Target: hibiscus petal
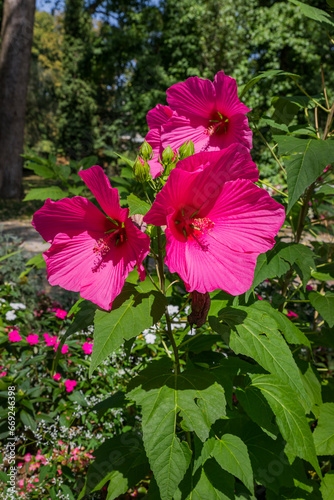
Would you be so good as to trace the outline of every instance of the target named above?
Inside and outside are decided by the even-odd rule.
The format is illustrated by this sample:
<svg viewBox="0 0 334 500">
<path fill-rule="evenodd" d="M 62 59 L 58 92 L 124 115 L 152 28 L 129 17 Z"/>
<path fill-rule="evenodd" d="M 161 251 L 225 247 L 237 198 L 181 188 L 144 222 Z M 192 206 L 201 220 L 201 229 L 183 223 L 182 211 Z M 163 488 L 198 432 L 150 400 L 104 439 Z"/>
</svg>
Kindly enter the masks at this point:
<svg viewBox="0 0 334 500">
<path fill-rule="evenodd" d="M 201 117 L 208 120 L 215 108 L 215 91 L 213 83 L 209 80 L 196 77 L 190 77 L 185 82 L 177 83 L 167 90 L 167 101 L 170 107 L 180 115 L 183 115 L 187 117 Z"/>
<path fill-rule="evenodd" d="M 119 194 L 117 188 L 112 188 L 109 181 L 102 168 L 96 165 L 86 170 L 78 172 L 80 176 L 91 191 L 106 214 L 113 219 L 124 222 L 128 216 L 129 210 L 120 208 L 119 199 Z"/>
<path fill-rule="evenodd" d="M 209 143 L 209 136 L 207 133 L 208 122 L 198 117 L 190 119 L 175 113 L 161 129 L 161 141 L 164 150 L 169 145 L 176 152 L 181 145 L 190 140 L 194 143 L 195 151 L 197 153 L 206 150 Z"/>
<path fill-rule="evenodd" d="M 158 104 L 157 106 L 148 112 L 147 117 L 147 122 L 150 129 L 159 128 L 172 116 L 173 112 L 168 106 L 163 106 L 165 105 Z"/>
<path fill-rule="evenodd" d="M 103 233 L 106 229 L 107 220 L 105 216 L 95 205 L 85 198 L 77 196 L 71 199 L 67 198 L 54 202 L 49 199 L 46 200 L 44 206 L 35 213 L 33 217 L 32 225 L 41 235 L 45 241 L 51 242 L 58 233 L 64 233 L 71 237 L 81 231 L 90 231 Z"/>
<path fill-rule="evenodd" d="M 219 71 L 216 75 L 213 83 L 215 88 L 216 94 L 216 98 L 217 110 L 223 115 L 229 117 L 234 114 L 239 113 L 245 114 L 251 110 L 240 101 L 238 97 L 236 80 L 228 75 L 225 75 L 223 71 Z"/>
<path fill-rule="evenodd" d="M 149 160 L 148 163 L 150 167 L 150 173 L 153 178 L 160 176 L 163 170 L 163 165 L 158 161 L 162 153 L 161 134 L 160 128 L 155 128 L 150 130 L 146 136 L 145 139 L 152 148 L 153 152 L 153 156 L 152 160 Z"/>
<path fill-rule="evenodd" d="M 285 216 L 284 207 L 272 199 L 266 191 L 256 186 L 248 180 L 240 179 L 234 181 L 228 182 L 224 185 L 220 193 L 213 206 L 207 214 L 207 216 L 215 225 L 213 230 L 207 233 L 208 243 L 214 246 L 220 241 L 230 249 L 240 252 L 254 252 L 258 254 L 265 252 L 272 248 L 275 243 L 275 237 L 284 222 Z"/>
<path fill-rule="evenodd" d="M 252 285 L 257 256 L 251 253 L 241 254 L 220 244 L 218 254 L 217 248 L 213 248 L 208 244 L 200 245 L 193 241 L 188 240 L 185 244 L 173 238 L 167 228 L 166 233 L 167 238 L 166 253 L 166 264 L 172 273 L 177 272 L 186 285 L 186 289 L 190 292 L 195 290 L 201 293 L 210 292 L 216 289 L 221 289 L 233 295 L 238 295 L 247 291 Z"/>
<path fill-rule="evenodd" d="M 259 176 L 258 170 L 256 164 L 253 162 L 250 154 L 248 148 L 241 145 L 233 144 L 227 148 L 218 152 L 204 152 L 193 155 L 178 162 L 176 167 L 190 172 L 203 170 L 208 168 L 212 168 L 212 177 L 215 179 L 219 178 L 217 183 L 221 184 L 225 182 L 239 178 L 244 178 L 256 182 Z"/>
<path fill-rule="evenodd" d="M 130 271 L 132 271 L 137 263 L 141 266 L 141 262 L 149 252 L 149 237 L 134 226 L 130 219 L 125 224 L 127 237 L 127 241 L 119 245 L 111 244 L 108 254 L 102 255 L 94 251 L 100 238 L 105 237 L 105 234 L 95 234 L 81 233 L 71 237 L 61 234 L 56 237 L 50 249 L 44 253 L 48 271 L 48 279 L 51 285 L 59 285 L 68 290 L 79 291 L 82 297 L 95 303 L 104 309 L 109 310 L 115 297 L 119 294 Z M 143 269 L 139 268 L 139 273 L 142 280 L 143 277 Z"/>
</svg>

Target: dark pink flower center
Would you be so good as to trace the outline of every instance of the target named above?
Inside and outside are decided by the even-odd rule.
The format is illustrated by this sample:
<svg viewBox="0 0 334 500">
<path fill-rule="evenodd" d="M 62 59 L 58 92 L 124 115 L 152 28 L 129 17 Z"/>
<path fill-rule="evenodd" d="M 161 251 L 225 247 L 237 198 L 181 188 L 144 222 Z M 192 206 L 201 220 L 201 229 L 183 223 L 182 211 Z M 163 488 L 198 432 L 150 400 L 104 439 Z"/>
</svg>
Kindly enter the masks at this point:
<svg viewBox="0 0 334 500">
<path fill-rule="evenodd" d="M 180 209 L 172 219 L 172 223 L 173 227 L 171 229 L 175 231 L 179 237 L 180 241 L 187 241 L 188 238 L 192 238 L 197 239 L 204 234 L 212 230 L 214 226 L 214 224 L 209 217 L 203 217 L 201 218 L 197 217 L 199 211 L 193 208 L 186 207 L 181 209 Z"/>
<path fill-rule="evenodd" d="M 104 236 L 97 241 L 93 248 L 93 252 L 97 254 L 104 255 L 108 253 L 113 246 L 118 246 L 122 244 L 126 241 L 126 232 L 124 222 L 116 221 L 112 220 L 110 225 L 111 227 L 106 231 Z"/>
<path fill-rule="evenodd" d="M 227 132 L 229 119 L 228 118 L 217 111 L 215 111 L 209 120 L 209 123 L 206 130 L 206 134 L 210 136 L 214 134 L 217 135 L 221 135 L 226 133 Z"/>
</svg>

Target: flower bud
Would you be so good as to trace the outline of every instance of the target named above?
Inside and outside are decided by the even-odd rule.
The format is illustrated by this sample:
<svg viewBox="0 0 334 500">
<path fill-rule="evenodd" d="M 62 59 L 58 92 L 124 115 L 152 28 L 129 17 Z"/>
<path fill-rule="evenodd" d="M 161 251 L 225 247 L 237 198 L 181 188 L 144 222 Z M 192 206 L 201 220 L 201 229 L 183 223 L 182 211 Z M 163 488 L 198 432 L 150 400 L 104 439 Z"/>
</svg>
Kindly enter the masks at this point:
<svg viewBox="0 0 334 500">
<path fill-rule="evenodd" d="M 146 160 L 145 161 L 143 160 L 139 157 L 137 157 L 133 166 L 133 170 L 134 176 L 137 181 L 142 183 L 146 182 L 149 178 L 150 170 L 150 168 Z"/>
<path fill-rule="evenodd" d="M 163 151 L 162 156 L 163 163 L 165 166 L 165 164 L 167 165 L 173 161 L 175 155 L 171 147 L 169 146 Z"/>
<path fill-rule="evenodd" d="M 144 142 L 140 148 L 140 154 L 141 158 L 147 161 L 151 159 L 152 149 L 152 148 L 145 140 Z"/>
<path fill-rule="evenodd" d="M 211 301 L 209 293 L 207 292 L 203 294 L 193 290 L 192 295 L 192 299 L 191 306 L 192 310 L 190 315 L 188 316 L 188 320 L 191 326 L 195 323 L 198 328 L 205 324 L 210 307 Z"/>
<path fill-rule="evenodd" d="M 181 160 L 195 154 L 195 152 L 194 143 L 190 140 L 186 142 L 179 148 L 179 152 L 180 158 Z"/>
</svg>

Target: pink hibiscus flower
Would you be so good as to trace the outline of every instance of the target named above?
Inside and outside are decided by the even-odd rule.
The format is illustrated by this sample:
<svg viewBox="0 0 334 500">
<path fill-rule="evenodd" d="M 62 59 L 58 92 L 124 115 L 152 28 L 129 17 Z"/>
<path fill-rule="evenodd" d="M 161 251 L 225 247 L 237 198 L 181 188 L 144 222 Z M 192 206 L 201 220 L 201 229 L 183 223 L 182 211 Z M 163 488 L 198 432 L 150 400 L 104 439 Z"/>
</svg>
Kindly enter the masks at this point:
<svg viewBox="0 0 334 500">
<path fill-rule="evenodd" d="M 166 262 L 171 272 L 177 272 L 184 281 L 187 291 L 209 292 L 218 289 L 222 289 L 233 295 L 239 295 L 249 289 L 252 284 L 255 266 L 258 255 L 272 248 L 275 242 L 274 238 L 282 225 L 285 217 L 284 208 L 270 197 L 267 192 L 253 184 L 250 179 L 255 177 L 254 167 L 248 152 L 236 154 L 241 146 L 232 146 L 226 150 L 220 152 L 220 161 L 213 161 L 217 154 L 194 155 L 178 163 L 177 167 L 171 173 L 162 191 L 158 193 L 152 207 L 144 218 L 145 222 L 159 226 L 166 226 Z M 198 165 L 200 159 L 203 163 L 207 157 L 206 164 Z"/>
<path fill-rule="evenodd" d="M 78 383 L 74 380 L 66 380 L 64 383 L 67 392 L 72 392 L 74 388 L 77 384 Z"/>
<path fill-rule="evenodd" d="M 184 82 L 178 83 L 167 89 L 167 101 L 170 107 L 158 105 L 147 114 L 147 121 L 150 129 L 145 140 L 152 146 L 154 155 L 153 159 L 149 161 L 152 176 L 157 177 L 162 171 L 161 159 L 162 151 L 169 145 L 176 152 L 181 145 L 187 141 L 192 140 L 195 148 L 195 152 L 208 151 L 215 151 L 223 149 L 234 143 L 241 144 L 250 149 L 252 148 L 252 134 L 245 114 L 250 111 L 238 98 L 236 80 L 220 71 L 216 75 L 213 82 L 196 77 L 189 78 Z"/>
<path fill-rule="evenodd" d="M 168 119 L 173 115 L 173 111 L 169 107 L 158 104 L 155 108 L 149 111 L 147 115 L 147 122 L 150 130 L 146 136 L 145 140 L 149 143 L 152 148 L 153 152 L 153 158 L 148 161 L 150 168 L 150 172 L 153 178 L 160 176 L 163 170 L 161 161 L 163 149 L 161 138 L 162 126 L 167 123 Z"/>
<path fill-rule="evenodd" d="M 93 343 L 85 342 L 82 347 L 85 353 L 85 354 L 89 355 L 92 354 L 93 347 Z"/>
<path fill-rule="evenodd" d="M 22 338 L 19 334 L 17 330 L 12 330 L 8 335 L 9 341 L 14 342 L 18 342 L 22 340 Z"/>
<path fill-rule="evenodd" d="M 38 344 L 39 340 L 39 338 L 38 334 L 31 334 L 26 337 L 26 341 L 31 345 Z"/>
<path fill-rule="evenodd" d="M 45 240 L 52 243 L 50 249 L 43 254 L 46 261 L 49 281 L 51 285 L 59 285 L 68 290 L 79 291 L 82 297 L 95 303 L 102 308 L 110 311 L 113 300 L 121 291 L 128 274 L 137 265 L 141 281 L 145 278 L 145 271 L 142 265 L 143 260 L 149 252 L 150 238 L 136 227 L 129 216 L 129 209 L 122 209 L 119 204 L 119 195 L 117 189 L 111 188 L 110 184 L 101 167 L 95 166 L 78 173 L 95 196 L 106 215 L 101 212 L 95 205 L 85 198 L 78 196 L 71 199 L 66 198 L 55 202 L 48 199 L 42 208 L 34 214 L 32 224 Z"/>
</svg>

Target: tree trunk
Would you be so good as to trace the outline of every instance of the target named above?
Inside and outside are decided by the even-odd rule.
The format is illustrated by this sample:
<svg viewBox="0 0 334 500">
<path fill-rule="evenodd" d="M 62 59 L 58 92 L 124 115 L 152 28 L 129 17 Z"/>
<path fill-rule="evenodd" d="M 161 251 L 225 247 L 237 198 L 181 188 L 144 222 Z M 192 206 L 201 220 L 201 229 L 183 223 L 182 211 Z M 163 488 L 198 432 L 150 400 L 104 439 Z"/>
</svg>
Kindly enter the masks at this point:
<svg viewBox="0 0 334 500">
<path fill-rule="evenodd" d="M 33 31 L 35 8 L 35 0 L 4 0 L 4 7 L 1 32 L 0 75 L 0 197 L 7 198 L 19 198 L 21 194 L 22 170 L 22 159 L 24 136 L 24 127 L 27 89 L 28 85 L 30 60 L 33 37 Z"/>
</svg>

